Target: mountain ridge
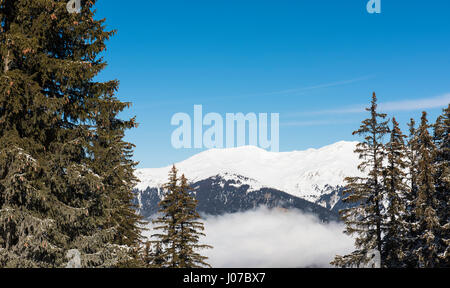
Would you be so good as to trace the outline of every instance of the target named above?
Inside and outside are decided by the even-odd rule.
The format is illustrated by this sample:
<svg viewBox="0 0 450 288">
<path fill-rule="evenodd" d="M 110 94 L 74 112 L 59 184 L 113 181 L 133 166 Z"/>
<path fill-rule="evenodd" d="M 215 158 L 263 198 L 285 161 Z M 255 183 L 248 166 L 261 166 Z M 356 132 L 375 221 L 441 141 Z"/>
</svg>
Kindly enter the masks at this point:
<svg viewBox="0 0 450 288">
<path fill-rule="evenodd" d="M 218 216 L 230 213 L 242 212 L 255 209 L 261 206 L 264 206 L 270 209 L 279 209 L 283 210 L 292 209 L 296 209 L 306 213 L 314 215 L 323 222 L 339 221 L 339 216 L 337 212 L 306 200 L 275 189 L 262 187 L 258 189 L 252 188 L 248 185 L 241 182 L 241 180 L 247 181 L 244 176 L 236 175 L 227 179 L 222 178 L 218 175 L 193 183 L 191 193 L 198 202 L 197 211 L 203 214 Z M 135 190 L 135 192 L 138 196 L 135 200 L 139 213 L 145 218 L 150 219 L 158 212 L 159 208 L 158 204 L 163 197 L 162 189 L 149 187 L 143 191 Z"/>
<path fill-rule="evenodd" d="M 341 141 L 317 149 L 311 148 L 303 151 L 279 152 L 271 152 L 255 146 L 245 146 L 230 148 L 206 150 L 175 164 L 180 173 L 184 173 L 192 184 L 218 175 L 225 179 L 232 179 L 239 175 L 246 179 L 242 184 L 249 185 L 249 192 L 266 188 L 272 188 L 312 202 L 318 202 L 324 194 L 329 194 L 331 190 L 338 190 L 344 186 L 344 178 L 348 176 L 362 176 L 357 167 L 359 160 L 358 155 L 353 152 L 358 142 Z M 136 175 L 141 181 L 135 188 L 143 192 L 147 187 L 160 188 L 166 183 L 170 166 L 159 168 L 145 168 L 136 170 Z M 323 203 L 319 205 L 327 206 Z"/>
</svg>

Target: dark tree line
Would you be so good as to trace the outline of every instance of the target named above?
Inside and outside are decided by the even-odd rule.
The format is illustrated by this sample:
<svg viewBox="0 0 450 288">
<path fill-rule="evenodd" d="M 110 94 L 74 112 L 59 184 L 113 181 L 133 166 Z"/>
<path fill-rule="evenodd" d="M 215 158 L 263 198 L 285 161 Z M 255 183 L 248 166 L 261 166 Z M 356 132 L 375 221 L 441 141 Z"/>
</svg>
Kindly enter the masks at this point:
<svg viewBox="0 0 450 288">
<path fill-rule="evenodd" d="M 80 13 L 69 13 L 66 8 L 67 1 L 49 0 L 32 1 L 28 0 L 0 0 L 0 267 L 63 267 L 67 261 L 65 257 L 68 250 L 75 249 L 81 252 L 82 267 L 115 267 L 140 265 L 141 228 L 142 220 L 131 204 L 132 190 L 137 180 L 133 175 L 135 164 L 131 159 L 133 145 L 123 140 L 125 131 L 137 125 L 134 119 L 122 120 L 117 115 L 130 105 L 122 102 L 114 96 L 118 87 L 118 80 L 99 82 L 94 79 L 107 65 L 99 54 L 106 48 L 105 43 L 116 31 L 105 31 L 104 20 L 95 20 L 94 10 L 95 0 L 83 1 Z"/>
<path fill-rule="evenodd" d="M 105 31 L 105 19 L 96 20 L 94 7 L 97 0 L 81 1 L 81 13 L 69 13 L 66 0 L 0 0 L 0 267 L 65 267 L 69 250 L 79 250 L 82 267 L 187 267 L 208 266 L 196 249 L 210 247 L 196 243 L 204 227 L 197 221 L 196 202 L 189 194 L 186 177 L 176 178 L 176 169 L 167 188 L 169 192 L 161 204 L 163 216 L 158 220 L 162 231 L 152 253 L 150 244 L 143 243 L 142 232 L 145 223 L 132 204 L 134 196 L 132 190 L 137 181 L 133 171 L 137 163 L 132 161 L 133 144 L 124 141 L 125 131 L 136 126 L 135 119 L 120 119 L 119 114 L 131 105 L 114 97 L 119 85 L 117 80 L 103 82 L 95 81 L 96 77 L 107 65 L 100 54 L 107 48 L 105 43 L 116 31 Z"/>
<path fill-rule="evenodd" d="M 380 267 L 450 267 L 450 228 L 449 219 L 450 170 L 449 166 L 450 152 L 449 132 L 450 128 L 450 105 L 445 108 L 434 124 L 429 124 L 426 111 L 422 113 L 420 124 L 417 128 L 413 118 L 409 124 L 409 136 L 403 134 L 395 118 L 390 121 L 386 120 L 386 114 L 377 112 L 377 99 L 374 92 L 370 107 L 366 109 L 370 115 L 353 134 L 364 137 L 355 150 L 361 161 L 358 167 L 365 177 L 346 177 L 347 187 L 344 202 L 357 203 L 355 207 L 341 210 L 340 213 L 346 225 L 345 233 L 355 237 L 355 250 L 350 255 L 338 256 L 330 263 L 340 267 L 363 267 L 374 264 L 373 256 L 378 255 Z"/>
</svg>

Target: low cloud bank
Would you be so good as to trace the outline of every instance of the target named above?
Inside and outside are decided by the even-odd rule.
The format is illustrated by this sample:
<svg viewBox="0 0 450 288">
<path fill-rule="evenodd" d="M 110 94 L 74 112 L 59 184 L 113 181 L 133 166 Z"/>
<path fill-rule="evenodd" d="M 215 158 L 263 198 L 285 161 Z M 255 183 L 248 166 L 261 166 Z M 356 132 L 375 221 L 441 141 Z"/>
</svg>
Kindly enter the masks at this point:
<svg viewBox="0 0 450 288">
<path fill-rule="evenodd" d="M 276 267 L 330 267 L 329 263 L 336 254 L 345 254 L 353 251 L 353 239 L 342 233 L 344 227 L 342 223 L 321 223 L 319 219 L 311 215 L 306 215 L 297 210 L 285 210 L 261 208 L 255 210 L 218 216 L 203 216 L 206 236 L 202 241 L 215 247 L 209 250 L 203 250 L 201 253 L 209 257 L 208 262 L 214 267 Z M 152 234 L 151 230 L 146 232 L 146 236 Z"/>
</svg>

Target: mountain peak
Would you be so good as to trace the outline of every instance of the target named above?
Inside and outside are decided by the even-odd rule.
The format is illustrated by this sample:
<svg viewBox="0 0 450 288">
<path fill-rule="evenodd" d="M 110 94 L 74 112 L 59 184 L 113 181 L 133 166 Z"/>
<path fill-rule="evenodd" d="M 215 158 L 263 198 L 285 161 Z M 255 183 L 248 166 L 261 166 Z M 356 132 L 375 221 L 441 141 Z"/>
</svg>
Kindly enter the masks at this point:
<svg viewBox="0 0 450 288">
<path fill-rule="evenodd" d="M 356 167 L 359 162 L 358 156 L 353 152 L 358 142 L 341 141 L 321 148 L 287 152 L 271 152 L 255 146 L 242 146 L 233 148 L 215 149 L 204 151 L 176 164 L 177 168 L 193 183 L 217 175 L 240 175 L 255 180 L 255 185 L 277 189 L 299 197 L 308 198 L 317 194 L 317 189 L 329 185 L 336 186 L 344 184 L 344 178 L 348 176 L 356 176 L 360 174 Z M 171 166 L 160 168 L 137 169 L 136 176 L 142 181 L 135 187 L 142 191 L 148 187 L 161 187 L 163 183 L 167 182 L 167 176 Z"/>
<path fill-rule="evenodd" d="M 357 141 L 340 141 L 335 143 L 318 148 L 309 148 L 305 150 L 301 150 L 285 151 L 277 152 L 269 151 L 263 148 L 256 146 L 252 145 L 248 145 L 228 148 L 215 148 L 206 150 L 199 153 L 190 158 L 198 157 L 206 155 L 210 156 L 213 155 L 225 155 L 236 154 L 240 155 L 242 153 L 251 153 L 272 154 L 276 155 L 294 153 L 311 153 L 317 151 L 327 151 L 350 150 L 354 151 Z"/>
</svg>

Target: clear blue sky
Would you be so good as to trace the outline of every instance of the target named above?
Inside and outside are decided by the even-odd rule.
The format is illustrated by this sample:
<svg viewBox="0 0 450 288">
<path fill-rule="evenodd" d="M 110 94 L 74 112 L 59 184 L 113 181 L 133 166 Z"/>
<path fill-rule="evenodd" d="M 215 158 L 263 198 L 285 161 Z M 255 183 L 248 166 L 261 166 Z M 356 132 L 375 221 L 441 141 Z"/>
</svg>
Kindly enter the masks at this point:
<svg viewBox="0 0 450 288">
<path fill-rule="evenodd" d="M 121 86 L 117 96 L 122 100 L 133 102 L 133 107 L 124 113 L 122 117 L 137 116 L 140 127 L 127 133 L 127 140 L 136 144 L 135 159 L 141 162 L 139 167 L 161 167 L 184 159 L 202 150 L 196 149 L 174 149 L 171 145 L 171 134 L 176 127 L 170 125 L 171 116 L 178 111 L 193 114 L 193 104 L 202 104 L 204 113 L 213 112 L 220 113 L 255 112 L 280 113 L 280 151 L 298 150 L 326 145 L 342 140 L 359 140 L 350 134 L 366 116 L 357 109 L 369 103 L 372 91 L 376 91 L 388 114 L 404 124 L 412 117 L 419 119 L 422 108 L 426 107 L 433 122 L 441 111 L 444 103 L 449 103 L 450 95 L 450 0 L 419 0 L 400 1 L 382 0 L 382 14 L 367 14 L 365 0 L 285 0 L 259 1 L 241 0 L 138 1 L 98 0 L 96 17 L 107 18 L 107 29 L 118 29 L 118 34 L 110 40 L 104 56 L 109 65 L 99 79 L 120 79 Z"/>
</svg>

